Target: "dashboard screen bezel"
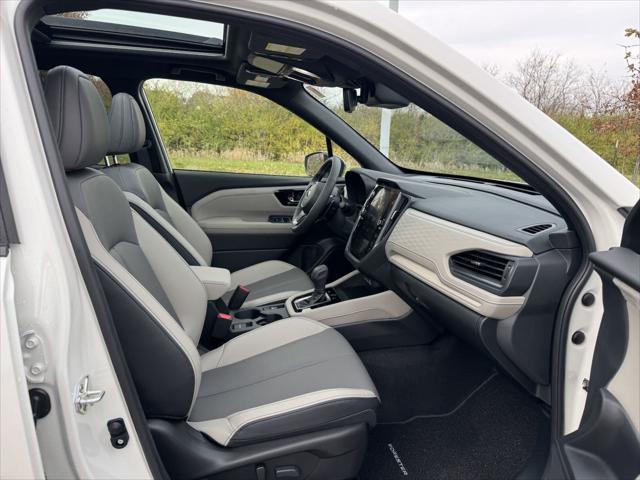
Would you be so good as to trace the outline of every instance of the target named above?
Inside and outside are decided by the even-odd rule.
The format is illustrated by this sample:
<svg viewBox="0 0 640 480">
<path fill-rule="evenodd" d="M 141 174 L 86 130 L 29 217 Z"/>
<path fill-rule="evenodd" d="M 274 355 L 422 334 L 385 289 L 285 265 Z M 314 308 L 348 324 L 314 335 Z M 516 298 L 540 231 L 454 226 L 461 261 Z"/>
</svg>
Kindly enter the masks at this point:
<svg viewBox="0 0 640 480">
<path fill-rule="evenodd" d="M 405 199 L 399 187 L 391 182 L 378 182 L 372 190 L 366 200 L 350 235 L 346 248 L 347 255 L 350 260 L 358 262 L 362 262 L 375 248 L 387 234 L 394 219 L 396 219 L 403 203 Z M 356 236 L 360 234 L 363 227 L 363 222 L 368 221 L 372 219 L 381 223 L 375 233 L 375 237 L 362 248 L 358 242 L 363 241 Z M 380 215 L 370 215 L 368 210 L 381 192 L 390 192 L 392 196 L 390 201 L 385 206 L 385 211 Z M 372 234 L 366 230 L 365 234 Z"/>
</svg>

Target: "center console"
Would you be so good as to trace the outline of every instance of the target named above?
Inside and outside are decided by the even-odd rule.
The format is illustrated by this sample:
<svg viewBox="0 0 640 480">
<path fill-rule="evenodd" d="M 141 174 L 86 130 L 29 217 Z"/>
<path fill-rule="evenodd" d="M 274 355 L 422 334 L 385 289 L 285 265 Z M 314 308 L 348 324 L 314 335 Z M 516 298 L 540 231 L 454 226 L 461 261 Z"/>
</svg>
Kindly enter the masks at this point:
<svg viewBox="0 0 640 480">
<path fill-rule="evenodd" d="M 318 321 L 327 325 L 337 328 L 385 320 L 401 319 L 411 312 L 411 308 L 394 292 L 369 279 L 356 270 L 349 274 L 327 285 L 325 301 L 308 306 L 303 301 L 311 292 L 304 293 L 290 298 L 286 301 L 287 314 L 292 317 L 300 316 Z"/>
<path fill-rule="evenodd" d="M 408 201 L 394 182 L 379 180 L 364 204 L 346 246 L 345 257 L 357 268 L 353 272 L 325 286 L 329 272 L 325 265 L 316 266 L 310 274 L 314 289 L 277 302 L 242 310 L 241 305 L 248 292 L 237 292 L 232 296 L 226 313 L 218 315 L 218 334 L 222 337 L 233 337 L 287 317 L 302 316 L 336 327 L 387 320 L 404 318 L 411 312 L 411 308 L 396 294 L 386 287 L 384 268 L 389 266 L 384 253 L 384 244 L 396 220 Z M 236 294 L 243 299 L 234 307 Z"/>
<path fill-rule="evenodd" d="M 371 295 L 380 291 L 378 287 L 369 284 L 356 270 L 324 287 L 322 296 L 312 303 L 308 302 L 315 292 L 307 292 L 291 298 L 287 300 L 286 305 L 290 314 L 297 314 L 305 311 L 314 310 L 331 305 Z"/>
<path fill-rule="evenodd" d="M 235 335 L 246 332 L 284 318 L 289 317 L 284 301 L 236 311 L 231 314 L 231 322 L 229 326 L 229 330 L 232 335 Z"/>
</svg>

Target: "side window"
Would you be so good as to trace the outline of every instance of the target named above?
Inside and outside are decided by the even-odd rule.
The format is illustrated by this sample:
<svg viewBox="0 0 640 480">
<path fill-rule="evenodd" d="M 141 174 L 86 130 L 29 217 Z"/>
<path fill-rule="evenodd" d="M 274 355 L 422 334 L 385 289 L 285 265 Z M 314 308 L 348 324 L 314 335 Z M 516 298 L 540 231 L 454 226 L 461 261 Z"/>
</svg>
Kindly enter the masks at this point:
<svg viewBox="0 0 640 480">
<path fill-rule="evenodd" d="M 305 176 L 303 159 L 306 154 L 326 150 L 325 136 L 303 120 L 277 104 L 257 94 L 234 88 L 189 82 L 158 79 L 145 81 L 144 90 L 170 161 L 174 168 L 181 169 L 272 175 Z"/>
</svg>

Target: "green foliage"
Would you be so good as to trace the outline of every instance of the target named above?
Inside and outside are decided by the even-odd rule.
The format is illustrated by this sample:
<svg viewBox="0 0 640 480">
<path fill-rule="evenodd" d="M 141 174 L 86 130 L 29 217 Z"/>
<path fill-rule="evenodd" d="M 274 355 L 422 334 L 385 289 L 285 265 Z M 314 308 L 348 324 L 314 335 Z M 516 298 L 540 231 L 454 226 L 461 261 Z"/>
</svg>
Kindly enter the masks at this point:
<svg viewBox="0 0 640 480">
<path fill-rule="evenodd" d="M 179 151 L 197 154 L 204 152 L 221 152 L 241 150 L 254 152 L 255 156 L 267 158 L 273 161 L 282 161 L 293 155 L 326 149 L 324 137 L 311 126 L 283 108 L 264 98 L 240 90 L 226 89 L 222 95 L 206 91 L 198 91 L 185 100 L 175 92 L 167 89 L 147 89 L 146 92 L 165 145 L 171 151 Z"/>
<path fill-rule="evenodd" d="M 638 125 L 631 116 L 623 114 L 605 115 L 595 117 L 560 115 L 553 119 L 588 146 L 596 153 L 606 160 L 615 168 L 627 177 L 632 178 L 636 156 L 639 149 L 640 141 L 638 134 Z"/>
<path fill-rule="evenodd" d="M 202 88 L 188 94 L 159 84 L 147 84 L 145 91 L 172 162 L 176 168 L 288 175 L 304 175 L 302 161 L 305 154 L 326 149 L 324 137 L 314 128 L 285 109 L 262 97 L 238 89 Z M 482 150 L 437 119 L 414 106 L 392 112 L 390 156 L 397 164 L 416 170 L 513 180 L 519 179 Z M 628 177 L 632 174 L 638 140 L 625 115 L 592 117 L 569 115 L 558 116 L 555 120 Z M 348 115 L 338 108 L 334 110 L 375 146 L 379 144 L 380 109 L 358 107 L 354 113 Z M 335 151 L 352 167 L 356 164 L 341 148 Z"/>
</svg>

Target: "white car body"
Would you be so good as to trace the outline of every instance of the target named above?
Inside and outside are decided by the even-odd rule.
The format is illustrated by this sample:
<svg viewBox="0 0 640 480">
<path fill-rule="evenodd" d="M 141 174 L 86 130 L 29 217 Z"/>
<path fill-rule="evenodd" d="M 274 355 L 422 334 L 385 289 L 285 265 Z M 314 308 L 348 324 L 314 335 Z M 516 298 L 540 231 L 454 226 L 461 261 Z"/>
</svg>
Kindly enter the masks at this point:
<svg viewBox="0 0 640 480">
<path fill-rule="evenodd" d="M 111 449 L 105 431 L 107 418 L 128 417 L 128 411 L 103 340 L 98 322 L 82 278 L 56 197 L 20 59 L 14 23 L 19 0 L 0 1 L 1 160 L 20 242 L 11 249 L 11 256 L 0 258 L 2 389 L 1 478 L 43 478 L 46 471 L 49 478 L 148 478 L 152 476 L 133 428 L 129 448 L 122 452 Z M 376 3 L 365 5 L 358 1 L 312 1 L 200 0 L 220 7 L 280 18 L 325 33 L 364 48 L 456 105 L 522 154 L 569 196 L 590 227 L 596 251 L 619 245 L 624 219 L 617 209 L 637 203 L 639 195 L 637 187 L 559 125 L 472 62 L 399 15 Z M 596 335 L 589 335 L 590 341 L 579 346 L 568 343 L 566 361 L 564 434 L 578 428 L 587 395 L 581 386 L 590 369 Z M 602 284 L 594 272 L 580 293 L 592 292 L 599 301 L 589 308 L 577 302 L 571 315 L 571 328 L 597 332 L 602 313 Z M 107 394 L 88 416 L 76 415 L 72 399 L 74 386 L 85 374 Z M 38 439 L 28 407 L 26 389 L 36 386 L 49 391 L 60 401 L 38 426 Z M 29 331 L 38 336 L 40 353 L 25 355 L 18 340 Z M 44 365 L 40 375 L 31 370 L 36 360 Z"/>
</svg>

